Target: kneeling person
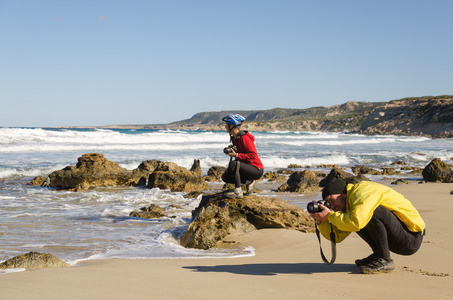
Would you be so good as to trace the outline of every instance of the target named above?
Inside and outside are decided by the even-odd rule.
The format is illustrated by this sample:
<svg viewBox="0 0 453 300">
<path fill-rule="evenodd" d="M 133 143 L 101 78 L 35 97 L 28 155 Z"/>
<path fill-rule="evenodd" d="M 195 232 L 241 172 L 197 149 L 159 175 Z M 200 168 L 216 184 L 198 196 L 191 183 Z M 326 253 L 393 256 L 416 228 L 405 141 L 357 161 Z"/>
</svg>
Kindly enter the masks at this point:
<svg viewBox="0 0 453 300">
<path fill-rule="evenodd" d="M 231 158 L 227 170 L 222 176 L 222 180 L 227 183 L 234 183 L 236 188 L 224 194 L 230 198 L 243 198 L 243 193 L 240 183 L 245 183 L 247 188 L 246 194 L 251 194 L 256 184 L 256 180 L 262 177 L 263 173 L 263 165 L 259 157 L 254 142 L 256 138 L 247 131 L 240 130 L 240 127 L 245 119 L 245 118 L 237 114 L 231 114 L 224 117 L 222 120 L 226 123 L 225 126 L 227 133 L 229 133 L 232 146 L 226 154 Z"/>
<path fill-rule="evenodd" d="M 331 209 L 321 205 L 322 211 L 311 215 L 317 222 L 320 231 L 325 238 L 330 239 L 330 231 L 334 230 L 336 242 L 342 242 L 351 232 L 355 232 L 372 248 L 372 254 L 364 259 L 359 259 L 355 261 L 361 273 L 369 274 L 383 272 L 388 272 L 394 269 L 394 264 L 389 252 L 404 255 L 411 255 L 417 252 L 421 245 L 425 228 L 425 224 L 419 213 L 413 206 L 409 200 L 399 193 L 387 186 L 369 181 L 363 181 L 356 184 L 347 184 L 343 179 L 334 179 L 323 190 L 322 195 L 323 199 L 329 202 Z"/>
</svg>

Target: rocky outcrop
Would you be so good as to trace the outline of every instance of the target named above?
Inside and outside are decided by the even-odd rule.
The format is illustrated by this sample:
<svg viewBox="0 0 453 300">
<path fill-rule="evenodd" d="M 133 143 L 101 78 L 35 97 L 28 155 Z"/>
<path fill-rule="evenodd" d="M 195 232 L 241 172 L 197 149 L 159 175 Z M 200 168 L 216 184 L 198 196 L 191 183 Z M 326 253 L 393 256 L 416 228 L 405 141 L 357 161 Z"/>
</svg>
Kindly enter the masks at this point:
<svg viewBox="0 0 453 300">
<path fill-rule="evenodd" d="M 220 181 L 222 176 L 226 170 L 226 168 L 221 166 L 212 166 L 207 172 L 207 176 L 205 176 L 203 177 L 205 181 L 210 181 L 208 182 L 216 181 Z"/>
<path fill-rule="evenodd" d="M 78 190 L 84 190 L 93 187 L 115 186 L 122 185 L 131 185 L 131 172 L 124 168 L 120 167 L 118 163 L 107 160 L 102 154 L 92 153 L 88 153 L 79 157 L 76 166 L 68 166 L 61 170 L 52 172 L 49 176 L 50 182 L 50 186 L 56 188 L 62 188 Z"/>
<path fill-rule="evenodd" d="M 203 172 L 202 171 L 200 161 L 199 159 L 195 159 L 193 164 L 190 170 L 190 173 L 191 171 L 194 175 L 198 175 L 201 176 Z"/>
<path fill-rule="evenodd" d="M 279 182 L 283 182 L 287 181 L 287 177 L 278 173 L 278 172 L 273 171 L 269 171 L 264 174 L 263 177 L 264 178 L 270 181 Z"/>
<path fill-rule="evenodd" d="M 401 185 L 408 184 L 410 183 L 406 180 L 402 179 L 398 179 L 390 183 L 393 185 Z"/>
<path fill-rule="evenodd" d="M 194 191 L 200 191 L 205 189 L 209 186 L 204 181 L 201 176 L 202 173 L 199 160 L 194 160 L 194 163 L 191 168 L 192 172 L 172 162 L 164 162 L 156 160 L 148 160 L 150 161 L 145 161 L 136 169 L 132 170 L 132 182 L 136 182 L 138 178 L 142 178 L 147 177 L 148 179 L 147 187 L 152 188 L 169 189 L 173 191 L 183 191 L 187 192 Z"/>
<path fill-rule="evenodd" d="M 374 109 L 364 120 L 358 132 L 370 135 L 383 134 L 406 135 L 427 135 L 435 137 L 453 137 L 453 96 L 439 96 L 437 97 L 406 98 L 404 99 L 391 101 Z"/>
<path fill-rule="evenodd" d="M 278 188 L 278 192 L 296 192 L 300 193 L 309 192 L 315 192 L 319 190 L 319 179 L 313 171 L 309 170 L 305 170 L 303 171 L 297 171 L 291 174 L 286 183 L 285 183 Z"/>
<path fill-rule="evenodd" d="M 326 187 L 328 183 L 334 179 L 339 178 L 344 179 L 348 184 L 350 183 L 354 184 L 359 182 L 361 181 L 368 180 L 364 175 L 360 173 L 356 176 L 355 176 L 337 168 L 333 168 L 330 172 L 325 178 L 320 181 L 320 187 Z"/>
<path fill-rule="evenodd" d="M 195 160 L 193 168 L 194 171 L 190 171 L 171 162 L 164 162 L 156 160 L 143 161 L 136 169 L 130 170 L 120 167 L 118 163 L 107 160 L 103 154 L 93 153 L 88 153 L 79 157 L 76 166 L 68 166 L 61 170 L 55 171 L 50 174 L 47 181 L 45 177 L 32 179 L 31 184 L 40 185 L 46 184 L 51 187 L 57 188 L 68 189 L 76 191 L 85 190 L 94 187 L 121 186 L 147 186 L 151 188 L 157 187 L 163 189 L 169 189 L 173 191 L 194 191 L 203 190 L 208 187 L 201 176 L 201 170 L 199 165 L 199 161 Z"/>
<path fill-rule="evenodd" d="M 23 268 L 27 270 L 43 268 L 47 268 L 64 267 L 69 266 L 67 263 L 56 257 L 51 254 L 46 254 L 35 252 L 29 252 L 29 253 L 17 256 L 7 260 L 0 264 L 0 269 L 8 269 Z"/>
<path fill-rule="evenodd" d="M 382 170 L 382 175 L 386 175 L 388 176 L 393 175 L 397 175 L 401 174 L 401 172 L 393 168 L 387 167 L 383 167 Z"/>
<path fill-rule="evenodd" d="M 379 175 L 383 174 L 379 171 L 363 165 L 355 165 L 355 166 L 351 168 L 352 172 L 357 175 L 360 174 L 378 175 Z"/>
<path fill-rule="evenodd" d="M 148 183 L 147 187 L 152 188 L 169 189 L 172 191 L 188 192 L 193 191 L 199 191 L 204 190 L 208 188 L 208 186 L 201 176 L 187 170 L 186 168 L 178 166 L 177 164 L 170 162 L 160 163 L 156 169 L 151 173 L 148 179 Z"/>
<path fill-rule="evenodd" d="M 216 247 L 219 242 L 228 235 L 232 234 L 236 235 L 249 232 L 257 229 L 268 228 L 281 228 L 294 229 L 306 232 L 310 232 L 314 230 L 314 222 L 303 209 L 276 198 L 264 198 L 256 196 L 246 196 L 241 199 L 231 199 L 227 198 L 221 193 L 204 195 L 198 207 L 192 212 L 192 221 L 185 232 L 180 239 L 181 245 L 192 248 L 205 249 Z"/>
<path fill-rule="evenodd" d="M 152 204 L 148 207 L 143 207 L 138 211 L 134 211 L 129 214 L 130 217 L 142 218 L 147 219 L 152 219 L 164 217 L 163 210 L 161 207 L 155 204 Z"/>
<path fill-rule="evenodd" d="M 31 180 L 30 185 L 38 186 L 47 187 L 49 183 L 48 184 L 47 177 L 39 176 L 38 176 Z"/>
<path fill-rule="evenodd" d="M 452 183 L 453 181 L 453 173 L 450 166 L 439 158 L 435 158 L 424 168 L 422 172 L 423 180 L 427 182 L 437 182 Z"/>
<path fill-rule="evenodd" d="M 146 160 L 148 161 L 143 161 L 137 168 L 132 170 L 131 173 L 131 182 L 133 186 L 146 186 L 147 184 L 147 180 L 150 174 L 156 170 L 163 162 L 156 160 Z"/>
</svg>

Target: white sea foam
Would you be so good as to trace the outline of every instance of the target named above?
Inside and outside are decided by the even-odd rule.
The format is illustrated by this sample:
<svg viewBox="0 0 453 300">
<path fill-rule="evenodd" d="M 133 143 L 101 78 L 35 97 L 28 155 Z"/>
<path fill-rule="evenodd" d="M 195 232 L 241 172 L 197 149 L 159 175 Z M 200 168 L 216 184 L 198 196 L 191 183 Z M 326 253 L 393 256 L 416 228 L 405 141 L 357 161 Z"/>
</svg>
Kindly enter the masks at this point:
<svg viewBox="0 0 453 300">
<path fill-rule="evenodd" d="M 27 270 L 24 268 L 15 268 L 13 269 L 0 269 L 0 275 L 11 273 L 22 272 Z"/>
<path fill-rule="evenodd" d="M 202 148 L 219 148 L 228 142 L 224 135 L 218 133 L 208 132 L 202 132 L 195 134 L 179 131 L 172 132 L 171 134 L 165 131 L 160 131 L 146 132 L 138 134 L 128 134 L 110 130 L 79 131 L 69 130 L 53 131 L 55 130 L 10 128 L 0 128 L 0 152 L 37 152 L 60 151 L 82 151 L 97 150 L 101 151 L 114 150 L 157 150 L 157 151 L 185 149 L 196 150 Z"/>
<path fill-rule="evenodd" d="M 295 164 L 303 166 L 313 166 L 327 164 L 334 165 L 332 164 L 343 165 L 347 165 L 351 162 L 346 155 L 328 155 L 321 157 L 293 158 L 295 157 L 283 158 L 278 157 L 262 158 L 263 164 L 268 168 L 280 168 L 283 166 L 285 167 L 291 164 Z"/>
<path fill-rule="evenodd" d="M 54 171 L 59 170 L 65 167 L 67 165 L 58 164 L 51 167 L 44 167 L 38 166 L 34 167 L 30 167 L 26 169 L 22 168 L 4 168 L 0 167 L 0 178 L 5 178 L 26 177 L 32 177 L 41 176 L 45 174 L 49 174 L 53 172 Z"/>
<path fill-rule="evenodd" d="M 393 138 L 386 138 L 384 139 L 378 139 L 356 140 L 338 140 L 334 139 L 324 140 L 311 140 L 289 141 L 284 141 L 278 142 L 279 144 L 296 146 L 317 145 L 324 145 L 335 146 L 346 145 L 371 144 L 390 143 L 395 141 L 395 139 Z"/>
</svg>

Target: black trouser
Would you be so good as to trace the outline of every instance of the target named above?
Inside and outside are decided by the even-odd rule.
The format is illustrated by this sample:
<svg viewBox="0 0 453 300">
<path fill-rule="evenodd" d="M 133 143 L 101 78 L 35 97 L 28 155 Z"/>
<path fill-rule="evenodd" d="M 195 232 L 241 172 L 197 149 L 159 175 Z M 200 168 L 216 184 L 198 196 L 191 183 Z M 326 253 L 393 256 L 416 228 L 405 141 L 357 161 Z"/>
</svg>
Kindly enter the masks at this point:
<svg viewBox="0 0 453 300">
<path fill-rule="evenodd" d="M 424 236 L 419 232 L 415 233 L 408 230 L 404 223 L 397 218 L 393 213 L 383 206 L 378 206 L 375 210 L 371 219 L 367 225 L 357 233 L 361 238 L 367 242 L 372 249 L 374 254 L 385 259 L 390 259 L 390 251 L 402 255 L 411 255 L 418 251 L 421 245 Z"/>
<path fill-rule="evenodd" d="M 236 188 L 241 187 L 241 183 L 245 183 L 248 180 L 256 180 L 260 178 L 263 174 L 263 169 L 260 169 L 254 166 L 249 165 L 245 163 L 234 160 L 230 160 L 229 166 L 226 171 L 222 176 L 222 180 L 227 183 L 234 183 Z"/>
</svg>

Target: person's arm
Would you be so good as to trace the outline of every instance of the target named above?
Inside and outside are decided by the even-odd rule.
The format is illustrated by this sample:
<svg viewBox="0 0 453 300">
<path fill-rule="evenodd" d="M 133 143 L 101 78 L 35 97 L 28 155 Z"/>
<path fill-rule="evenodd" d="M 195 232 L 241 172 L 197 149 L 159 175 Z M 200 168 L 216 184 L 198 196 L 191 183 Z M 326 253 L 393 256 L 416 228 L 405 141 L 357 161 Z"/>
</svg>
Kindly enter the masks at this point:
<svg viewBox="0 0 453 300">
<path fill-rule="evenodd" d="M 350 208 L 347 213 L 339 212 L 330 212 L 327 218 L 329 222 L 330 222 L 340 230 L 352 232 L 353 231 L 359 231 L 367 225 L 373 214 L 375 209 L 379 206 L 381 200 L 384 196 L 382 192 L 372 186 L 366 185 L 360 185 L 357 189 L 353 189 L 348 195 L 347 204 Z"/>
<path fill-rule="evenodd" d="M 340 242 L 344 240 L 350 233 L 351 232 L 339 230 L 336 226 L 331 226 L 331 224 L 328 220 L 328 216 L 333 213 L 335 212 L 333 211 L 321 204 L 318 205 L 322 209 L 321 212 L 315 213 L 309 215 L 317 221 L 318 228 L 321 233 L 327 240 L 331 240 L 330 235 L 332 229 L 335 235 L 335 241 L 339 243 Z"/>
<path fill-rule="evenodd" d="M 254 143 L 250 137 L 246 135 L 245 135 L 241 137 L 241 141 L 243 145 L 243 148 L 245 152 L 237 153 L 237 159 L 245 161 L 251 161 L 255 160 L 258 156 L 255 144 Z"/>
</svg>

